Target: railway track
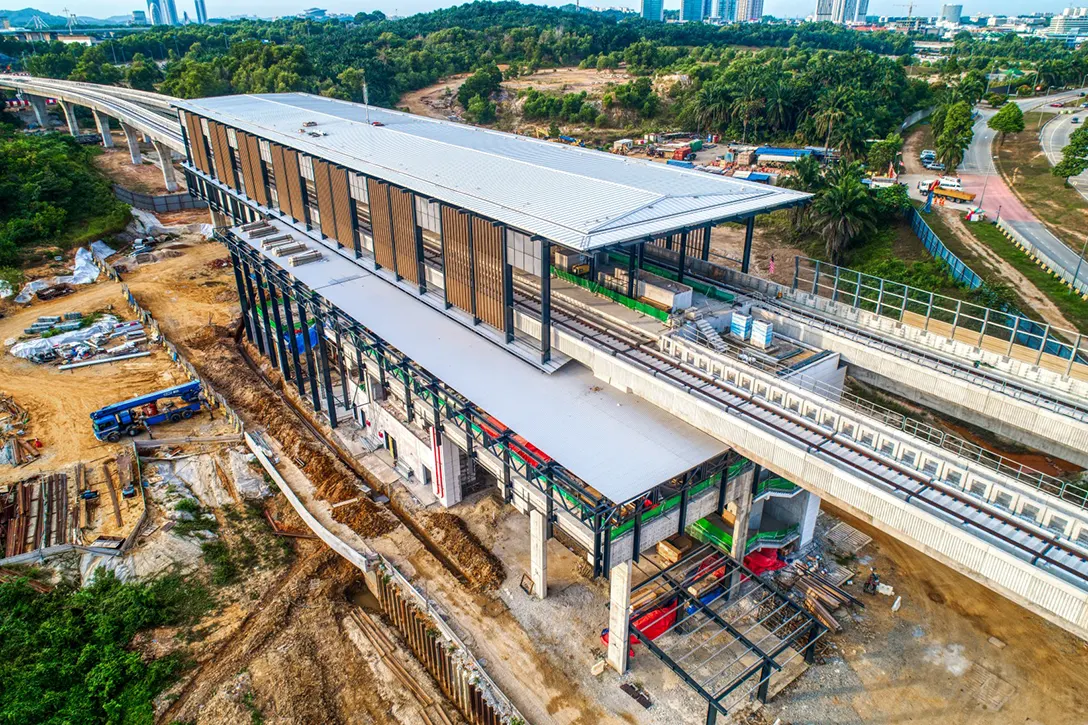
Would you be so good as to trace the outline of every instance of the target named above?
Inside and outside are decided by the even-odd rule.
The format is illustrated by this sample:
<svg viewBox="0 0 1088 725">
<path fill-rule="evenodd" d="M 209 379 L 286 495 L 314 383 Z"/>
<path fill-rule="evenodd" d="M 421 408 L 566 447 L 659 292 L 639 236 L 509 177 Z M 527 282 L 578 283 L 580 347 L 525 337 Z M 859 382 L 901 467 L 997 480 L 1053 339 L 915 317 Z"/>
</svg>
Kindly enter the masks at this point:
<svg viewBox="0 0 1088 725">
<path fill-rule="evenodd" d="M 681 388 L 809 452 L 813 452 L 897 495 L 906 501 L 973 530 L 980 538 L 999 545 L 1031 564 L 1058 574 L 1081 588 L 1088 589 L 1088 560 L 1081 549 L 1011 515 L 984 505 L 960 491 L 933 483 L 920 473 L 883 457 L 840 434 L 830 432 L 799 415 L 789 415 L 756 396 L 676 360 L 657 349 L 655 337 L 603 319 L 587 310 L 552 298 L 552 325 Z M 519 285 L 515 292 L 515 304 L 532 314 L 539 315 L 539 301 Z"/>
</svg>

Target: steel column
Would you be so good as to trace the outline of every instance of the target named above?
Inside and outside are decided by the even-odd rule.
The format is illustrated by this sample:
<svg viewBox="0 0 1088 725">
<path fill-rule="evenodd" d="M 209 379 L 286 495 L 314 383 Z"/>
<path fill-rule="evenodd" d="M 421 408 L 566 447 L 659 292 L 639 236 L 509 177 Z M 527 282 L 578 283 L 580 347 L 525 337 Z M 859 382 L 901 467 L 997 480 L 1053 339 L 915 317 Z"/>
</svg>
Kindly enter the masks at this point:
<svg viewBox="0 0 1088 725">
<path fill-rule="evenodd" d="M 749 273 L 754 231 L 754 217 L 749 217 L 746 221 L 745 237 L 742 260 L 741 272 L 746 274 Z"/>
<path fill-rule="evenodd" d="M 242 260 L 244 281 L 245 279 L 247 301 L 252 324 L 253 336 L 253 341 L 258 350 L 263 354 L 266 354 L 263 339 L 260 330 L 260 326 L 257 317 L 251 270 L 247 261 Z"/>
<path fill-rule="evenodd" d="M 268 281 L 272 314 L 277 333 L 276 338 L 281 371 L 285 379 L 289 382 L 291 373 L 289 367 L 284 338 L 284 330 L 280 314 L 279 305 L 277 297 L 282 294 L 276 282 L 276 275 L 268 269 L 266 263 L 265 276 Z"/>
<path fill-rule="evenodd" d="M 628 248 L 628 267 L 627 272 L 628 276 L 627 285 L 627 298 L 635 299 L 635 287 L 636 246 Z"/>
<path fill-rule="evenodd" d="M 300 398 L 305 397 L 305 387 L 302 367 L 300 361 L 298 337 L 295 333 L 295 328 L 291 306 L 290 297 L 287 292 L 288 286 L 285 284 L 281 289 L 282 301 L 285 317 L 285 322 L 289 336 L 295 380 Z"/>
<path fill-rule="evenodd" d="M 300 296 L 296 301 L 296 305 L 299 315 L 306 361 L 307 372 L 310 388 L 312 405 L 315 411 L 321 411 L 320 397 L 316 377 L 315 358 L 310 337 L 310 327 L 308 321 L 308 310 Z"/>
<path fill-rule="evenodd" d="M 701 253 L 701 257 L 702 261 L 709 261 L 709 257 L 711 241 L 712 226 L 708 224 L 704 228 L 704 244 Z"/>
<path fill-rule="evenodd" d="M 345 361 L 345 351 L 343 338 L 339 322 L 337 322 L 335 328 L 338 369 L 341 380 L 341 388 L 345 409 L 347 409 L 349 397 L 347 367 Z"/>
<path fill-rule="evenodd" d="M 230 250 L 230 255 L 232 266 L 234 271 L 241 310 L 241 315 L 246 338 L 252 343 L 254 339 L 250 319 L 248 314 L 243 276 L 241 268 L 241 263 L 237 254 L 234 250 Z"/>
<path fill-rule="evenodd" d="M 684 268 L 686 260 L 687 252 L 688 231 L 684 230 L 681 234 L 679 249 L 679 255 L 677 279 L 677 283 L 682 283 L 684 278 Z"/>
<path fill-rule="evenodd" d="M 259 272 L 260 268 L 254 264 L 254 274 L 256 282 L 259 305 L 262 315 L 265 349 L 265 353 L 268 357 L 271 363 L 273 369 L 278 369 L 279 365 L 274 345 L 272 343 L 273 337 L 264 284 L 266 280 L 265 276 Z"/>
<path fill-rule="evenodd" d="M 551 246 L 550 240 L 542 239 L 541 244 L 541 364 L 547 364 L 551 358 Z"/>
<path fill-rule="evenodd" d="M 331 428 L 337 428 L 337 417 L 333 395 L 333 389 L 327 351 L 328 342 L 324 330 L 324 324 L 322 318 L 322 311 L 319 306 L 316 310 L 316 318 L 315 327 L 318 338 L 318 355 L 326 401 L 327 411 L 329 422 Z"/>
</svg>

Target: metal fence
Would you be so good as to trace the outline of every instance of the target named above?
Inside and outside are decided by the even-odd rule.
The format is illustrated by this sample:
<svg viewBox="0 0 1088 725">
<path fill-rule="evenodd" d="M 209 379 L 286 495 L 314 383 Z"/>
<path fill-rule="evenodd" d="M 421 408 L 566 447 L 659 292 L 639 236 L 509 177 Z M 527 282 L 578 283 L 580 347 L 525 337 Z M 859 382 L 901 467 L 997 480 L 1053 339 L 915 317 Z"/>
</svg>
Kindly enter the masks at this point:
<svg viewBox="0 0 1088 725">
<path fill-rule="evenodd" d="M 1074 362 L 1080 365 L 1088 365 L 1088 350 L 1080 333 L 1033 321 L 1013 312 L 986 307 L 808 258 L 796 257 L 793 289 L 817 295 L 961 342 L 1057 372 L 1069 376 Z"/>
<path fill-rule="evenodd" d="M 152 195 L 132 191 L 118 185 L 113 185 L 113 191 L 115 196 L 123 202 L 140 209 L 153 212 L 164 213 L 180 211 L 190 209 L 203 209 L 208 208 L 207 203 L 192 196 L 188 192 L 160 195 Z"/>
<path fill-rule="evenodd" d="M 906 213 L 912 230 L 932 256 L 946 263 L 949 268 L 950 275 L 957 281 L 967 285 L 972 289 L 977 289 L 984 286 L 984 281 L 965 263 L 952 253 L 939 237 L 927 224 L 917 209 L 912 208 Z"/>
</svg>

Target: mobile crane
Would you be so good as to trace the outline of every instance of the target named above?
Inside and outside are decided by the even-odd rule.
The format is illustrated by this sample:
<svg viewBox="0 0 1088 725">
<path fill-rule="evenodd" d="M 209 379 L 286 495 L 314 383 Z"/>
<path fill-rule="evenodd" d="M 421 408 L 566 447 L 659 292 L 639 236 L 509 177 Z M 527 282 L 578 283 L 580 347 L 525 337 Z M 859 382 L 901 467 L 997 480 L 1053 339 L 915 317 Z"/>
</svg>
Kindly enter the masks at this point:
<svg viewBox="0 0 1088 725">
<path fill-rule="evenodd" d="M 95 437 L 99 440 L 117 443 L 123 435 L 134 436 L 154 425 L 191 418 L 207 402 L 201 397 L 202 385 L 198 380 L 158 391 L 106 406 L 90 414 Z"/>
</svg>

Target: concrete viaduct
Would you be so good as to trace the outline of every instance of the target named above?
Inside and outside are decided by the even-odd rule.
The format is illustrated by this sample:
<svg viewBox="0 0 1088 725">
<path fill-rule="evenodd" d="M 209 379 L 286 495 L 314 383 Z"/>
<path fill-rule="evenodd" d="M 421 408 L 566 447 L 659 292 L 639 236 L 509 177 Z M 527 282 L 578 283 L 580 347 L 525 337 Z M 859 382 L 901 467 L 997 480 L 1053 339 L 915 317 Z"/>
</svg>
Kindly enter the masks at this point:
<svg viewBox="0 0 1088 725">
<path fill-rule="evenodd" d="M 0 74 L 0 86 L 18 91 L 30 102 L 37 121 L 43 127 L 48 127 L 46 99 L 55 99 L 64 116 L 70 133 L 78 136 L 81 132 L 75 114 L 75 106 L 87 107 L 92 113 L 104 147 L 110 148 L 114 145 L 109 126 L 110 117 L 118 121 L 125 136 L 132 163 L 137 165 L 143 162 L 139 144 L 141 139 L 151 143 L 157 154 L 167 190 L 173 192 L 179 187 L 172 161 L 172 153 L 185 154 L 185 147 L 179 121 L 172 104 L 179 99 L 155 93 L 117 87 L 105 87 L 95 84 L 18 75 Z"/>
</svg>

